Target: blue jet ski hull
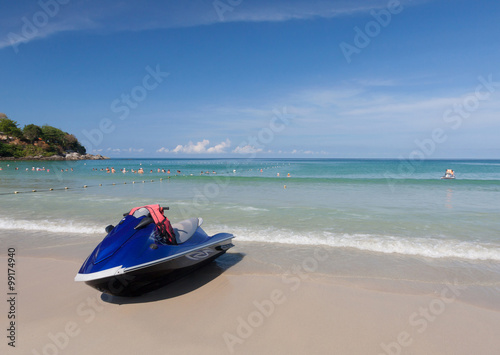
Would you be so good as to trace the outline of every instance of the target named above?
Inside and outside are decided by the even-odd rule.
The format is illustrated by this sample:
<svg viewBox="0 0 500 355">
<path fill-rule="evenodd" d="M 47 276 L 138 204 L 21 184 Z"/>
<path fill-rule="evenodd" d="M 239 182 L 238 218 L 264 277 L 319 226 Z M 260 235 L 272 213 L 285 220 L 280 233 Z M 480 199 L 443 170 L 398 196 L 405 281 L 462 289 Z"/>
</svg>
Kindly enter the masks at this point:
<svg viewBox="0 0 500 355">
<path fill-rule="evenodd" d="M 230 242 L 235 236 L 227 233 L 220 233 L 209 237 L 198 224 L 198 219 L 190 219 L 196 221 L 188 239 L 177 245 L 168 244 L 159 236 L 154 222 L 139 229 L 135 229 L 145 217 L 138 218 L 128 215 L 122 219 L 118 225 L 114 227 L 89 256 L 80 269 L 74 281 L 81 281 L 102 292 L 117 296 L 137 296 L 161 287 L 185 275 L 210 262 L 223 254 L 234 245 Z M 183 233 L 181 223 L 176 229 L 174 224 L 174 231 Z"/>
</svg>

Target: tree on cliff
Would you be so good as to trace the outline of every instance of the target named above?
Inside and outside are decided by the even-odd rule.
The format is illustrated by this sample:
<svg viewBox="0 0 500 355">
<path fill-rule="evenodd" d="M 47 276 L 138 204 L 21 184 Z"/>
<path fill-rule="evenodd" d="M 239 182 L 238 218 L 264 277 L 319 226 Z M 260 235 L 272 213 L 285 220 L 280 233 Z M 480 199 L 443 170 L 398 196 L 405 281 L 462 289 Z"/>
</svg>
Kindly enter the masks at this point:
<svg viewBox="0 0 500 355">
<path fill-rule="evenodd" d="M 0 157 L 8 156 L 12 156 L 12 153 L 9 145 L 5 144 L 0 141 Z"/>
<path fill-rule="evenodd" d="M 23 136 L 31 143 L 32 143 L 39 138 L 42 137 L 42 130 L 39 126 L 32 124 L 27 124 L 23 129 Z"/>
<path fill-rule="evenodd" d="M 4 118 L 0 118 L 0 132 L 2 132 L 8 136 L 11 136 L 16 138 L 20 138 L 24 137 L 22 132 L 18 127 L 17 122 L 10 119 L 6 117 L 2 117 Z"/>
<path fill-rule="evenodd" d="M 52 126 L 46 125 L 40 127 L 36 125 L 32 124 L 25 125 L 23 130 L 19 129 L 17 122 L 10 119 L 4 114 L 0 113 L 0 131 L 8 137 L 14 137 L 19 139 L 13 141 L 8 139 L 4 142 L 0 142 L 0 156 L 9 157 L 22 157 L 36 155 L 50 156 L 56 154 L 62 154 L 66 151 L 73 151 L 82 154 L 86 154 L 86 150 L 72 133 L 70 134 Z M 45 142 L 41 145 L 33 143 L 41 138 Z"/>
<path fill-rule="evenodd" d="M 64 141 L 64 137 L 66 133 L 59 129 L 48 125 L 45 125 L 41 127 L 42 132 L 42 136 L 45 141 L 50 144 L 58 145 L 62 146 Z"/>
<path fill-rule="evenodd" d="M 64 143 L 63 147 L 67 150 L 72 150 L 81 154 L 86 154 L 86 149 L 80 143 L 74 135 L 72 134 L 65 133 L 64 140 L 63 138 Z"/>
</svg>

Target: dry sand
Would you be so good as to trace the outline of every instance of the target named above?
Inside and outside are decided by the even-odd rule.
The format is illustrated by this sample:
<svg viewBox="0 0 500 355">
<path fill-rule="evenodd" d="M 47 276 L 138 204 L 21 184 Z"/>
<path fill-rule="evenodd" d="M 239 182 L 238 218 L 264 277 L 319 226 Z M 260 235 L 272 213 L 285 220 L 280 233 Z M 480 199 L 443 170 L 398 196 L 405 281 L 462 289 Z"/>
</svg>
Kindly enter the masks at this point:
<svg viewBox="0 0 500 355">
<path fill-rule="evenodd" d="M 340 281 L 328 277 L 271 273 L 244 273 L 246 258 L 238 258 L 238 251 L 235 247 L 231 252 L 238 267 L 225 270 L 213 263 L 193 274 L 159 290 L 138 298 L 118 298 L 104 295 L 82 283 L 72 281 L 83 260 L 78 257 L 18 257 L 16 275 L 17 281 L 15 348 L 8 346 L 9 339 L 4 336 L 1 346 L 1 354 L 72 354 L 244 354 L 497 354 L 500 348 L 500 312 L 463 302 L 460 297 L 463 291 L 460 287 L 443 284 L 432 294 L 409 294 L 377 291 L 363 287 L 355 282 Z M 1 310 L 2 327 L 7 334 L 9 303 L 4 301 Z M 8 299 L 6 273 L 3 272 L 1 288 L 4 298 Z M 7 257 L 0 257 L 0 264 L 6 270 Z"/>
</svg>

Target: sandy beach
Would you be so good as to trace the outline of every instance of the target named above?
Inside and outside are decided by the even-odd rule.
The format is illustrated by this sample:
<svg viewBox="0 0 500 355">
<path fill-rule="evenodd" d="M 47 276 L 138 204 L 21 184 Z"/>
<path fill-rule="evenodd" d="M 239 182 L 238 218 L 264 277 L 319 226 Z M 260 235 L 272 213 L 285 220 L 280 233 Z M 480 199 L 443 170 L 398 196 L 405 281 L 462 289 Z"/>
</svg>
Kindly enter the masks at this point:
<svg viewBox="0 0 500 355">
<path fill-rule="evenodd" d="M 409 287 L 386 287 L 388 280 L 345 278 L 333 278 L 320 272 L 318 265 L 327 258 L 327 250 L 311 249 L 309 255 L 285 271 L 252 258 L 252 244 L 239 244 L 220 259 L 195 273 L 161 289 L 137 298 L 119 298 L 106 295 L 73 280 L 92 243 L 84 243 L 64 246 L 21 251 L 16 260 L 15 348 L 8 345 L 9 339 L 4 337 L 1 354 L 140 354 L 460 354 L 494 354 L 499 348 L 500 311 L 467 301 L 467 286 L 448 283 L 433 283 L 432 292 L 414 283 Z M 3 302 L 2 315 L 8 314 L 9 302 Z M 3 272 L 2 288 L 5 298 L 7 281 Z M 6 269 L 7 258 L 4 254 L 0 262 Z M 4 316 L 3 327 L 10 326 Z"/>
</svg>

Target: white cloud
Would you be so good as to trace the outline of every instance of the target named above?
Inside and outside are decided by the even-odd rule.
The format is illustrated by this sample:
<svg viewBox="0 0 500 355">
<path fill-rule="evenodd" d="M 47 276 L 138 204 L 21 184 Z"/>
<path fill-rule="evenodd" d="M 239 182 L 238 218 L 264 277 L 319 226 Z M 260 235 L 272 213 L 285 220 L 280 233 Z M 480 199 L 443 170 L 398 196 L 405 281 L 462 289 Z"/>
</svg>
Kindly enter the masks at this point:
<svg viewBox="0 0 500 355">
<path fill-rule="evenodd" d="M 239 3 L 223 2 L 228 8 L 221 14 L 212 1 L 196 0 L 181 2 L 176 0 L 129 2 L 118 2 L 114 0 L 102 0 L 98 2 L 90 2 L 83 0 L 73 0 L 67 4 L 58 6 L 56 10 L 52 9 L 48 10 L 34 2 L 27 2 L 6 10 L 0 17 L 0 33 L 16 33 L 16 38 L 6 36 L 0 40 L 0 49 L 8 46 L 45 38 L 61 32 L 74 31 L 97 31 L 101 33 L 127 31 L 138 31 L 156 29 L 190 27 L 232 22 L 280 22 L 300 19 L 329 18 L 350 15 L 386 7 L 388 0 L 328 0 L 317 2 L 304 0 L 270 1 L 259 0 L 255 1 L 244 1 Z M 21 19 L 31 22 L 31 31 L 22 30 L 27 25 Z M 34 25 L 44 17 L 48 19 L 42 25 Z"/>
<path fill-rule="evenodd" d="M 243 2 L 230 10 L 224 12 L 223 16 L 224 22 L 279 22 L 293 20 L 299 20 L 319 18 L 330 18 L 354 14 L 387 7 L 387 0 L 336 0 L 314 1 L 300 0 L 270 1 L 259 0 L 250 2 Z M 402 0 L 407 7 L 407 1 Z"/>
<path fill-rule="evenodd" d="M 359 107 L 350 109 L 345 111 L 344 114 L 349 115 L 357 115 L 359 116 L 364 115 L 383 114 L 387 115 L 392 113 L 399 114 L 406 114 L 414 112 L 423 112 L 427 111 L 429 112 L 442 111 L 456 103 L 458 98 L 451 97 L 445 98 L 446 97 L 436 98 L 425 98 L 421 99 L 417 98 L 410 98 L 405 102 L 398 101 L 395 97 L 391 98 L 386 98 L 386 103 L 381 103 L 376 99 L 366 104 L 365 107 Z"/>
<path fill-rule="evenodd" d="M 209 146 L 211 142 L 207 139 L 205 139 L 194 144 L 191 140 L 187 145 L 177 145 L 174 149 L 170 149 L 163 147 L 157 150 L 158 153 L 174 153 L 197 154 L 203 154 L 226 153 L 225 149 L 230 147 L 231 143 L 229 139 L 226 140 L 212 147 Z"/>
<path fill-rule="evenodd" d="M 308 90 L 304 90 L 296 94 L 292 94 L 292 98 L 305 104 L 320 107 L 327 107 L 336 106 L 340 103 L 357 96 L 361 94 L 364 90 L 359 87 L 355 88 L 343 86 L 344 87 Z"/>
<path fill-rule="evenodd" d="M 220 143 L 214 146 L 207 149 L 207 153 L 225 153 L 225 148 L 229 148 L 231 144 L 229 139 L 226 139 L 226 141 Z"/>
<path fill-rule="evenodd" d="M 253 154 L 258 153 L 264 151 L 260 148 L 255 148 L 254 146 L 248 145 L 246 145 L 242 147 L 239 146 L 235 148 L 232 152 L 232 153 L 243 154 Z"/>
<path fill-rule="evenodd" d="M 283 151 L 279 151 L 280 155 L 281 153 L 285 154 L 302 155 L 325 155 L 329 154 L 325 151 L 317 151 L 298 149 L 294 149 L 290 152 Z"/>
<path fill-rule="evenodd" d="M 42 7 L 26 9 L 10 18 L 6 17 L 0 17 L 0 21 L 7 21 L 11 26 L 0 26 L 0 28 L 5 35 L 0 38 L 0 49 L 11 46 L 17 54 L 21 44 L 49 37 L 55 34 L 70 31 L 87 30 L 99 27 L 93 20 L 77 12 L 67 14 L 63 6 L 60 11 L 53 12 L 51 17 Z M 40 18 L 47 18 L 46 22 L 38 23 Z"/>
<path fill-rule="evenodd" d="M 190 141 L 187 145 L 183 146 L 184 145 L 179 145 L 174 149 L 173 150 L 174 153 L 185 153 L 189 154 L 196 153 L 202 153 L 206 152 L 206 148 L 210 141 L 206 139 L 198 143 L 194 144 Z"/>
<path fill-rule="evenodd" d="M 131 148 L 122 148 L 124 149 L 116 148 L 107 148 L 106 150 L 107 152 L 116 153 L 140 153 L 144 152 L 144 148 L 135 148 L 129 147 Z M 103 149 L 99 150 L 102 151 L 102 150 Z"/>
</svg>

